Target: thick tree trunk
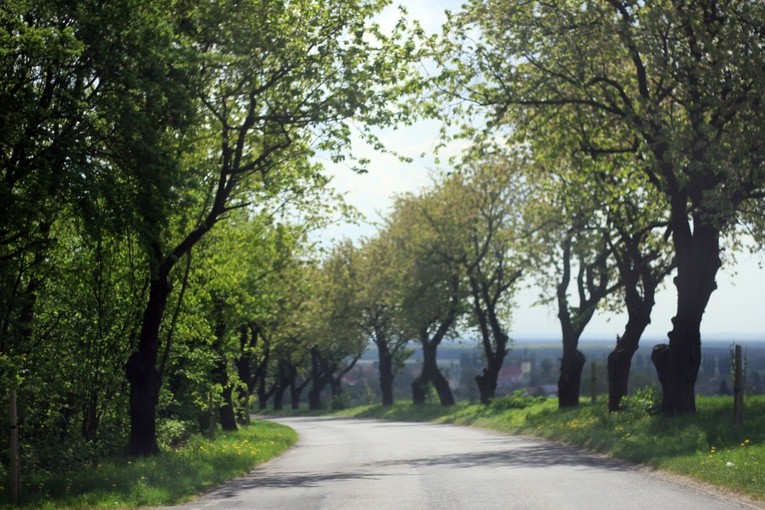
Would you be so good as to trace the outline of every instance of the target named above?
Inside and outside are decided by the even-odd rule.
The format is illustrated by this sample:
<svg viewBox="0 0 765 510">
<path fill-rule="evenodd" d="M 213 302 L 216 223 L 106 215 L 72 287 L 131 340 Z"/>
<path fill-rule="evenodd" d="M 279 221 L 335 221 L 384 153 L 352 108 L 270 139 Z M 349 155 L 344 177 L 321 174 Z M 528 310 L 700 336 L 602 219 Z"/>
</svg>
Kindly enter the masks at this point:
<svg viewBox="0 0 765 510">
<path fill-rule="evenodd" d="M 310 410 L 318 410 L 322 409 L 321 394 L 327 383 L 322 368 L 322 357 L 318 348 L 314 347 L 311 350 L 311 377 L 312 383 L 308 395 L 308 406 Z"/>
<path fill-rule="evenodd" d="M 394 379 L 393 370 L 393 359 L 387 344 L 383 342 L 377 343 L 379 359 L 379 377 L 383 406 L 390 406 L 394 403 L 393 390 L 393 383 Z"/>
<path fill-rule="evenodd" d="M 442 406 L 449 406 L 454 405 L 455 401 L 447 379 L 443 375 L 440 371 L 437 365 L 436 358 L 437 345 L 427 341 L 422 341 L 423 351 L 423 366 L 421 375 L 412 383 L 413 404 L 418 405 L 424 403 L 428 383 L 432 383 L 439 397 L 440 402 Z"/>
<path fill-rule="evenodd" d="M 312 387 L 309 391 L 308 396 L 308 406 L 309 410 L 318 410 L 322 409 L 321 393 L 325 385 L 314 381 Z"/>
<path fill-rule="evenodd" d="M 631 361 L 639 346 L 639 341 L 645 329 L 650 322 L 650 310 L 652 306 L 641 315 L 630 317 L 623 336 L 618 339 L 615 349 L 608 356 L 608 371 L 609 411 L 614 412 L 620 410 L 621 400 L 628 395 L 628 384 L 631 367 Z"/>
<path fill-rule="evenodd" d="M 568 349 L 564 351 L 561 363 L 561 372 L 558 383 L 558 396 L 560 408 L 571 407 L 575 407 L 579 405 L 581 378 L 582 371 L 586 360 L 584 355 L 578 349 Z"/>
<path fill-rule="evenodd" d="M 223 395 L 224 403 L 219 408 L 219 413 L 222 430 L 227 431 L 234 431 L 238 430 L 232 395 L 233 390 L 229 384 L 223 389 Z"/>
<path fill-rule="evenodd" d="M 300 404 L 301 396 L 303 388 L 302 386 L 298 387 L 292 387 L 291 385 L 290 390 L 291 409 L 296 410 L 300 409 Z"/>
<path fill-rule="evenodd" d="M 266 379 L 264 374 L 263 378 L 259 381 L 257 393 L 258 397 L 258 405 L 260 410 L 265 410 L 268 406 L 268 402 L 275 390 L 275 386 L 268 388 Z"/>
<path fill-rule="evenodd" d="M 128 455 L 137 456 L 154 455 L 159 453 L 156 432 L 156 406 L 158 402 L 159 391 L 161 383 L 159 373 L 153 365 L 142 360 L 140 354 L 136 352 L 131 355 L 126 365 L 126 371 L 130 384 L 129 414 L 130 418 L 130 434 L 128 450 Z"/>
<path fill-rule="evenodd" d="M 674 280 L 677 290 L 678 300 L 676 316 L 672 319 L 673 329 L 668 333 L 669 345 L 665 347 L 656 346 L 652 354 L 652 360 L 656 368 L 663 389 L 662 412 L 670 415 L 696 412 L 695 397 L 695 385 L 701 360 L 701 341 L 700 328 L 703 315 L 710 297 L 716 288 L 716 274 L 721 265 L 719 254 L 719 230 L 713 226 L 705 225 L 695 217 L 695 230 L 691 236 L 688 230 L 677 232 L 678 228 L 674 227 L 673 234 L 677 255 L 677 275 Z"/>
<path fill-rule="evenodd" d="M 289 386 L 283 385 L 279 385 L 274 393 L 273 406 L 273 410 L 282 410 L 284 406 L 284 396 Z"/>
<path fill-rule="evenodd" d="M 159 275 L 151 282 L 148 302 L 144 314 L 141 330 L 139 335 L 138 350 L 131 354 L 126 364 L 126 373 L 130 386 L 129 413 L 131 423 L 128 454 L 134 456 L 153 455 L 159 453 L 156 432 L 156 411 L 161 383 L 161 377 L 156 366 L 159 343 L 159 332 L 170 289 L 167 272 L 161 270 Z"/>
<path fill-rule="evenodd" d="M 273 389 L 273 396 L 274 400 L 273 407 L 275 410 L 279 410 L 283 409 L 284 399 L 284 395 L 286 391 L 290 386 L 291 379 L 289 367 L 287 365 L 285 361 L 280 361 L 279 364 L 277 374 L 277 380 Z"/>
<path fill-rule="evenodd" d="M 482 373 L 476 376 L 475 379 L 479 390 L 480 400 L 482 404 L 488 404 L 491 400 L 495 398 L 499 372 L 500 372 L 507 353 L 507 335 L 501 334 L 497 341 L 496 352 L 491 350 L 490 345 L 488 349 L 485 346 L 485 352 L 488 362 Z"/>
<path fill-rule="evenodd" d="M 637 345 L 634 349 L 628 346 L 620 346 L 621 340 L 617 343 L 617 347 L 608 356 L 607 362 L 608 384 L 608 407 L 610 412 L 616 412 L 620 410 L 621 402 L 623 398 L 627 396 L 628 390 L 629 375 L 631 370 L 631 361 L 633 356 L 637 349 Z"/>
<path fill-rule="evenodd" d="M 336 377 L 331 377 L 329 383 L 332 398 L 331 402 L 331 406 L 333 410 L 337 410 L 345 408 L 346 404 L 342 400 L 342 393 L 343 393 L 341 380 L 343 375 L 339 375 Z"/>
<path fill-rule="evenodd" d="M 483 370 L 482 374 L 476 375 L 475 378 L 479 392 L 480 402 L 483 404 L 488 404 L 496 395 L 496 391 L 498 376 L 498 371 L 492 370 L 491 366 L 487 366 Z"/>
<path fill-rule="evenodd" d="M 295 410 L 299 409 L 302 392 L 308 382 L 308 380 L 298 384 L 298 372 L 296 367 L 292 363 L 289 367 L 289 387 L 291 408 Z"/>
</svg>

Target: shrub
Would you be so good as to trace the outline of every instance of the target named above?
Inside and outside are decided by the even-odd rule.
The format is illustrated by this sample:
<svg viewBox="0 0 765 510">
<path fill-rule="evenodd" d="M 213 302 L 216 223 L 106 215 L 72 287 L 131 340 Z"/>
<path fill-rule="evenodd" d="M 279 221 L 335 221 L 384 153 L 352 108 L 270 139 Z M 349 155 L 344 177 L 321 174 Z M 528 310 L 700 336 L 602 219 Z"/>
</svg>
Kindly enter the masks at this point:
<svg viewBox="0 0 765 510">
<path fill-rule="evenodd" d="M 524 409 L 546 400 L 546 397 L 540 396 L 527 396 L 523 390 L 517 390 L 509 395 L 503 397 L 492 399 L 490 403 L 490 408 L 500 411 L 510 409 Z"/>
</svg>

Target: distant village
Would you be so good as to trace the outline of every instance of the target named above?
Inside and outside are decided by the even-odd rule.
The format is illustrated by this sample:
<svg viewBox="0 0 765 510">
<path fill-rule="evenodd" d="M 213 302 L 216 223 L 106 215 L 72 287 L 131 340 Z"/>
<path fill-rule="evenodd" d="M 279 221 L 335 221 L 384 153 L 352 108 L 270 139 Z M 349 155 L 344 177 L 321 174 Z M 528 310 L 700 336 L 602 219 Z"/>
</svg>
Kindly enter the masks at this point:
<svg viewBox="0 0 765 510">
<path fill-rule="evenodd" d="M 558 370 L 561 346 L 551 341 L 518 341 L 508 354 L 498 379 L 497 396 L 502 396 L 521 390 L 530 395 L 556 397 L 557 393 Z M 447 342 L 439 348 L 438 363 L 458 400 L 478 401 L 479 396 L 474 377 L 482 372 L 484 366 L 481 348 L 475 342 Z M 719 340 L 706 342 L 703 347 L 702 362 L 696 387 L 699 395 L 732 395 L 731 368 L 731 343 Z M 371 348 L 343 379 L 343 390 L 346 399 L 353 405 L 379 402 L 379 375 L 375 351 Z M 613 344 L 605 341 L 583 341 L 580 348 L 587 358 L 582 380 L 582 395 L 589 395 L 592 382 L 592 364 L 595 363 L 595 379 L 596 391 L 604 396 L 607 392 L 606 366 L 608 353 L 613 349 Z M 743 342 L 746 361 L 746 394 L 765 394 L 765 342 Z M 630 390 L 651 386 L 659 387 L 654 367 L 650 359 L 651 348 L 660 341 L 645 341 L 633 358 L 630 380 Z M 394 388 L 395 399 L 411 399 L 411 383 L 421 372 L 421 355 L 416 351 L 396 376 Z"/>
</svg>

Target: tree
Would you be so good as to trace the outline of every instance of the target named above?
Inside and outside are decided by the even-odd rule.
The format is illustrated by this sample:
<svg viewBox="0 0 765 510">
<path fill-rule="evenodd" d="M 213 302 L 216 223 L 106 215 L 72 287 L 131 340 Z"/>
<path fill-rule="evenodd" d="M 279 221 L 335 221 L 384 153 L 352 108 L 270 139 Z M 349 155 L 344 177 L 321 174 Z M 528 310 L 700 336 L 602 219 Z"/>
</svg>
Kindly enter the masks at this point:
<svg viewBox="0 0 765 510">
<path fill-rule="evenodd" d="M 143 285 L 132 285 L 147 274 L 135 265 L 146 260 L 134 253 L 142 240 L 134 228 L 141 203 L 132 199 L 173 175 L 171 150 L 171 133 L 186 123 L 191 110 L 187 90 L 186 57 L 174 43 L 164 2 L 115 2 L 107 5 L 91 2 L 13 2 L 0 6 L 0 64 L 4 70 L 0 85 L 0 122 L 4 134 L 0 146 L 0 202 L 0 307 L 0 351 L 17 361 L 27 357 L 34 381 L 43 379 L 47 362 L 37 356 L 46 353 L 76 376 L 74 383 L 62 389 L 61 442 L 75 436 L 68 425 L 82 418 L 81 437 L 93 442 L 100 434 L 105 417 L 111 418 L 112 432 L 119 427 L 119 416 L 113 411 L 124 388 L 113 370 L 124 363 L 136 322 L 135 304 L 142 296 Z M 30 420 L 43 428 L 46 417 L 30 415 Z M 113 343 L 119 333 L 123 342 L 121 348 Z M 64 350 L 78 358 L 65 359 Z M 66 318 L 62 315 L 66 309 L 74 311 Z"/>
<path fill-rule="evenodd" d="M 306 162 L 317 148 L 339 155 L 349 138 L 348 120 L 354 116 L 363 126 L 390 122 L 397 113 L 381 109 L 389 97 L 384 86 L 400 79 L 412 48 L 398 46 L 398 35 L 383 37 L 368 21 L 385 3 L 377 0 L 321 4 L 297 0 L 285 3 L 239 2 L 212 2 L 180 14 L 180 27 L 192 40 L 191 48 L 202 53 L 202 62 L 197 68 L 203 87 L 197 90 L 201 120 L 181 138 L 180 163 L 187 171 L 189 191 L 181 198 L 191 203 L 184 210 L 196 220 L 176 230 L 162 228 L 162 217 L 172 204 L 164 201 L 157 209 L 145 210 L 142 219 L 147 234 L 152 278 L 137 347 L 125 366 L 131 393 L 130 406 L 131 428 L 129 452 L 135 456 L 157 453 L 155 412 L 162 376 L 156 366 L 165 311 L 171 291 L 170 280 L 177 263 L 230 211 L 242 207 L 261 193 L 274 195 L 299 184 L 295 177 L 315 173 L 320 169 Z M 201 185 L 208 191 L 204 197 L 195 192 Z"/>
<path fill-rule="evenodd" d="M 528 121 L 541 130 L 547 117 L 572 112 L 588 117 L 589 150 L 633 154 L 647 180 L 665 200 L 677 268 L 677 308 L 667 346 L 656 348 L 653 357 L 663 388 L 663 412 L 671 414 L 695 411 L 694 388 L 701 356 L 700 325 L 720 265 L 720 235 L 734 226 L 746 199 L 761 197 L 765 186 L 762 107 L 765 64 L 762 25 L 765 18 L 765 6 L 758 2 L 706 1 L 689 3 L 620 1 L 588 2 L 577 1 L 508 3 L 474 0 L 450 24 L 441 62 L 452 67 L 442 76 L 454 83 L 450 89 L 472 99 L 489 117 L 489 128 Z M 618 124 L 620 137 L 609 137 L 602 127 Z M 468 36 L 480 32 L 480 40 Z"/>
<path fill-rule="evenodd" d="M 314 410 L 321 407 L 320 399 L 321 391 L 326 385 L 330 386 L 333 400 L 332 405 L 336 408 L 342 405 L 341 396 L 342 391 L 341 380 L 355 365 L 367 348 L 368 340 L 361 326 L 359 319 L 362 313 L 359 301 L 355 295 L 358 276 L 353 260 L 356 249 L 349 240 L 335 246 L 329 256 L 321 265 L 312 299 L 314 314 L 311 321 L 313 341 L 310 349 L 312 372 L 312 388 L 309 394 L 309 407 Z"/>
<path fill-rule="evenodd" d="M 17 329 L 22 337 L 30 330 L 36 296 L 42 288 L 50 267 L 46 254 L 56 241 L 49 234 L 60 213 L 78 217 L 89 224 L 119 229 L 129 223 L 133 211 L 123 208 L 125 196 L 132 191 L 128 176 L 134 175 L 136 158 L 151 174 L 166 156 L 160 151 L 145 153 L 147 141 L 160 136 L 169 126 L 182 123 L 189 109 L 182 92 L 183 72 L 170 68 L 169 61 L 176 59 L 181 68 L 183 63 L 168 42 L 164 21 L 155 15 L 160 2 L 143 2 L 133 15 L 129 14 L 135 5 L 128 1 L 103 6 L 89 2 L 13 2 L 2 3 L 0 18 L 3 27 L 0 93 L 0 120 L 4 135 L 0 147 L 0 171 L 2 175 L 0 222 L 0 270 L 6 334 L 2 337 L 15 343 Z M 172 114 L 162 107 L 170 101 L 175 107 Z M 104 44 L 118 39 L 121 44 Z M 12 283 L 17 276 L 20 285 Z"/>
<path fill-rule="evenodd" d="M 390 256 L 393 249 L 390 237 L 381 232 L 378 236 L 364 242 L 354 258 L 356 268 L 354 276 L 354 283 L 357 288 L 356 298 L 359 306 L 359 325 L 366 335 L 376 347 L 378 352 L 379 378 L 383 407 L 394 403 L 393 386 L 396 373 L 403 367 L 404 363 L 412 354 L 412 350 L 407 347 L 411 340 L 399 324 L 398 309 L 394 276 L 395 270 Z"/>
<path fill-rule="evenodd" d="M 461 171 L 447 176 L 442 186 L 444 199 L 452 212 L 450 221 L 459 226 L 459 239 L 453 239 L 451 243 L 462 243 L 463 249 L 460 262 L 464 268 L 469 289 L 472 318 L 468 322 L 479 329 L 486 365 L 482 373 L 475 377 L 482 403 L 487 403 L 495 397 L 498 376 L 510 346 L 510 340 L 507 333 L 512 295 L 520 280 L 527 265 L 520 242 L 524 238 L 523 211 L 522 205 L 531 198 L 530 188 L 523 181 L 521 168 L 524 164 L 523 158 L 518 154 L 505 157 L 495 155 L 474 163 Z"/>
<path fill-rule="evenodd" d="M 452 204 L 445 202 L 435 189 L 417 196 L 409 194 L 400 196 L 395 201 L 392 213 L 386 223 L 384 236 L 390 236 L 393 249 L 389 256 L 395 269 L 395 280 L 397 300 L 397 311 L 402 329 L 407 337 L 416 338 L 421 344 L 423 355 L 422 371 L 412 384 L 413 404 L 424 404 L 428 385 L 433 383 L 442 405 L 449 406 L 454 404 L 454 398 L 448 381 L 441 372 L 437 364 L 437 348 L 464 312 L 465 285 L 463 280 L 464 274 L 459 262 L 463 248 L 459 237 L 454 236 L 455 226 L 444 219 L 449 217 Z"/>
<path fill-rule="evenodd" d="M 674 259 L 664 237 L 668 233 L 666 221 L 662 219 L 655 193 L 644 193 L 642 200 L 633 196 L 626 200 L 621 200 L 608 207 L 613 233 L 617 238 L 609 241 L 622 287 L 623 301 L 628 317 L 623 334 L 618 336 L 615 348 L 608 356 L 608 366 L 609 410 L 614 413 L 620 409 L 621 399 L 628 394 L 628 384 L 632 358 L 639 346 L 639 341 L 645 329 L 651 323 L 651 314 L 655 301 L 655 294 L 664 279 L 674 268 Z"/>
<path fill-rule="evenodd" d="M 558 394 L 559 407 L 578 406 L 582 370 L 586 361 L 583 353 L 578 350 L 579 339 L 598 308 L 606 305 L 606 300 L 621 286 L 612 257 L 613 248 L 607 208 L 602 205 L 608 195 L 604 196 L 598 183 L 585 178 L 576 169 L 581 162 L 575 158 L 539 157 L 537 164 L 529 166 L 527 177 L 538 182 L 538 187 L 526 209 L 527 228 L 534 239 L 536 271 L 535 275 L 541 286 L 548 294 L 545 300 L 555 303 L 561 328 L 563 354 L 561 360 Z"/>
</svg>

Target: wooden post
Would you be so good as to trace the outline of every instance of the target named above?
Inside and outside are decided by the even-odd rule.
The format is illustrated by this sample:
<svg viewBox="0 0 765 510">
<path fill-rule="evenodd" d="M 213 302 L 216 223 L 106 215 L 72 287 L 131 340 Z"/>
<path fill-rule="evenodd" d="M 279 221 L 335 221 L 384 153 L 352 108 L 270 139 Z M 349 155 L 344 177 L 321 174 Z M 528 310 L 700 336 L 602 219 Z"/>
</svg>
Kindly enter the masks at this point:
<svg viewBox="0 0 765 510">
<path fill-rule="evenodd" d="M 734 408 L 734 419 L 737 426 L 743 427 L 744 423 L 744 379 L 743 374 L 744 370 L 742 356 L 742 347 L 736 344 L 734 352 Z"/>
<path fill-rule="evenodd" d="M 210 441 L 215 440 L 215 424 L 216 426 L 215 414 L 214 395 L 211 389 L 209 393 L 208 408 L 208 433 Z"/>
<path fill-rule="evenodd" d="M 20 502 L 21 491 L 20 484 L 20 465 L 19 442 L 17 410 L 17 401 L 16 390 L 12 388 L 9 391 L 10 431 L 10 472 L 11 500 L 14 505 L 18 505 Z"/>
<path fill-rule="evenodd" d="M 590 386 L 591 392 L 591 405 L 595 405 L 597 401 L 597 390 L 596 386 L 597 380 L 597 370 L 596 363 L 592 361 L 591 366 L 591 382 Z"/>
</svg>

